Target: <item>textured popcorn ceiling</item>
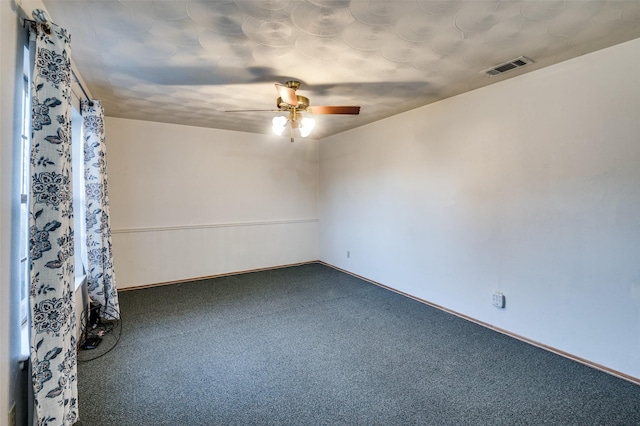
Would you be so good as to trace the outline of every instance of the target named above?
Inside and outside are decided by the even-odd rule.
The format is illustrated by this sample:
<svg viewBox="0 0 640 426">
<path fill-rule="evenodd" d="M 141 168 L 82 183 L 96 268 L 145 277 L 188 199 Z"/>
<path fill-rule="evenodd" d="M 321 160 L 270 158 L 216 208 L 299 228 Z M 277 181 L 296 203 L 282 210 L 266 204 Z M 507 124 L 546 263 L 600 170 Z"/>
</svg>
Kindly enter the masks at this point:
<svg viewBox="0 0 640 426">
<path fill-rule="evenodd" d="M 497 1 L 267 0 L 263 1 L 85 0 L 43 0 L 52 20 L 71 32 L 73 59 L 93 96 L 102 100 L 109 116 L 270 134 L 273 112 L 224 113 L 225 109 L 274 109 L 277 93 L 273 85 L 292 79 L 303 81 L 298 94 L 309 97 L 312 105 L 361 105 L 361 115 L 314 115 L 318 123 L 311 136 L 321 138 L 492 83 L 640 36 L 640 1 Z M 536 63 L 489 79 L 481 71 L 522 55 L 532 58 Z"/>
</svg>

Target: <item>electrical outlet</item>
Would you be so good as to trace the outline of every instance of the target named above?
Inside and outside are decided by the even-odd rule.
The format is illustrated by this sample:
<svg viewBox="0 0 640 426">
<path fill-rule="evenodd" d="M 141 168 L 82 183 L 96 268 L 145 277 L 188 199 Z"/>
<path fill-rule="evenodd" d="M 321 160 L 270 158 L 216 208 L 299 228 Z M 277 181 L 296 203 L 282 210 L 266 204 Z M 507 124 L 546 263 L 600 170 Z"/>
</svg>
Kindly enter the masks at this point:
<svg viewBox="0 0 640 426">
<path fill-rule="evenodd" d="M 498 308 L 500 309 L 504 309 L 505 307 L 505 298 L 504 294 L 498 292 L 494 292 L 493 295 L 493 305 Z"/>
<path fill-rule="evenodd" d="M 347 251 L 346 253 L 346 257 L 349 258 L 350 258 L 350 251 Z"/>
<path fill-rule="evenodd" d="M 17 422 L 16 415 L 16 406 L 14 402 L 9 411 L 8 418 L 9 422 L 8 425 L 11 426 L 16 426 Z"/>
</svg>

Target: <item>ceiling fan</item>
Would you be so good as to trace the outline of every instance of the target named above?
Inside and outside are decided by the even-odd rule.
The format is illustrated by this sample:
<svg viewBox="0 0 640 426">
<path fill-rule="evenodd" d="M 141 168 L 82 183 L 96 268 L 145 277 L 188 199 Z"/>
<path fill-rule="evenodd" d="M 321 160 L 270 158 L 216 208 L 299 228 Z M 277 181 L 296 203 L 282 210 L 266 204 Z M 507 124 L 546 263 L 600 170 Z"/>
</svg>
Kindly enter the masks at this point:
<svg viewBox="0 0 640 426">
<path fill-rule="evenodd" d="M 272 121 L 272 126 L 274 133 L 281 135 L 288 123 L 290 125 L 291 131 L 291 142 L 294 142 L 294 130 L 299 129 L 301 137 L 306 137 L 315 126 L 315 122 L 312 118 L 304 117 L 302 113 L 319 114 L 335 114 L 358 115 L 360 111 L 360 106 L 311 106 L 309 98 L 296 94 L 297 89 L 299 88 L 301 83 L 298 81 L 292 80 L 282 84 L 275 83 L 279 96 L 276 101 L 277 110 L 228 110 L 224 112 L 242 112 L 261 111 L 284 112 L 288 113 L 288 117 L 282 116 L 274 117 Z"/>
</svg>

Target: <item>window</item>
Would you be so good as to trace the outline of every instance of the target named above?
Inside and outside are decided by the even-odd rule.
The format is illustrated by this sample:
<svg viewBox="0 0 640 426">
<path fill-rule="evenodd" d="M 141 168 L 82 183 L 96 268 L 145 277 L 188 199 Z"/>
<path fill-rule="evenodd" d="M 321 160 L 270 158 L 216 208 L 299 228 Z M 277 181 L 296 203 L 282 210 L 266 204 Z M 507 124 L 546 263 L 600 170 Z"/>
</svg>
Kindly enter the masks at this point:
<svg viewBox="0 0 640 426">
<path fill-rule="evenodd" d="M 31 73 L 29 47 L 25 46 L 23 52 L 23 66 L 21 106 L 21 113 L 22 117 L 20 139 L 17 144 L 17 149 L 20 154 L 21 164 L 19 176 L 19 201 L 20 205 L 19 224 L 19 260 L 20 314 L 22 329 L 22 345 L 21 352 L 24 356 L 29 353 L 28 332 L 27 328 L 29 311 L 29 263 L 28 259 L 29 253 L 29 213 L 30 167 L 31 127 L 30 71 Z"/>
</svg>

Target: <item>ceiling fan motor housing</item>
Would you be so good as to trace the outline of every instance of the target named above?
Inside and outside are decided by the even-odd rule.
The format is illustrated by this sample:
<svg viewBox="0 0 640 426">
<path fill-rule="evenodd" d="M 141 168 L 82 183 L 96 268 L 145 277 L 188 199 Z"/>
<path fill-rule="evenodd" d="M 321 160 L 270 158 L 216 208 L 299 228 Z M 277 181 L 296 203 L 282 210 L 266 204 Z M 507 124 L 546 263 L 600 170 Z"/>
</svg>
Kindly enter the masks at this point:
<svg viewBox="0 0 640 426">
<path fill-rule="evenodd" d="M 291 105 L 283 101 L 284 100 L 280 97 L 277 98 L 277 107 L 281 110 L 285 111 L 290 109 L 295 108 L 299 110 L 305 110 L 309 107 L 310 103 L 309 99 L 306 96 L 296 95 L 298 103 L 297 105 Z"/>
</svg>

